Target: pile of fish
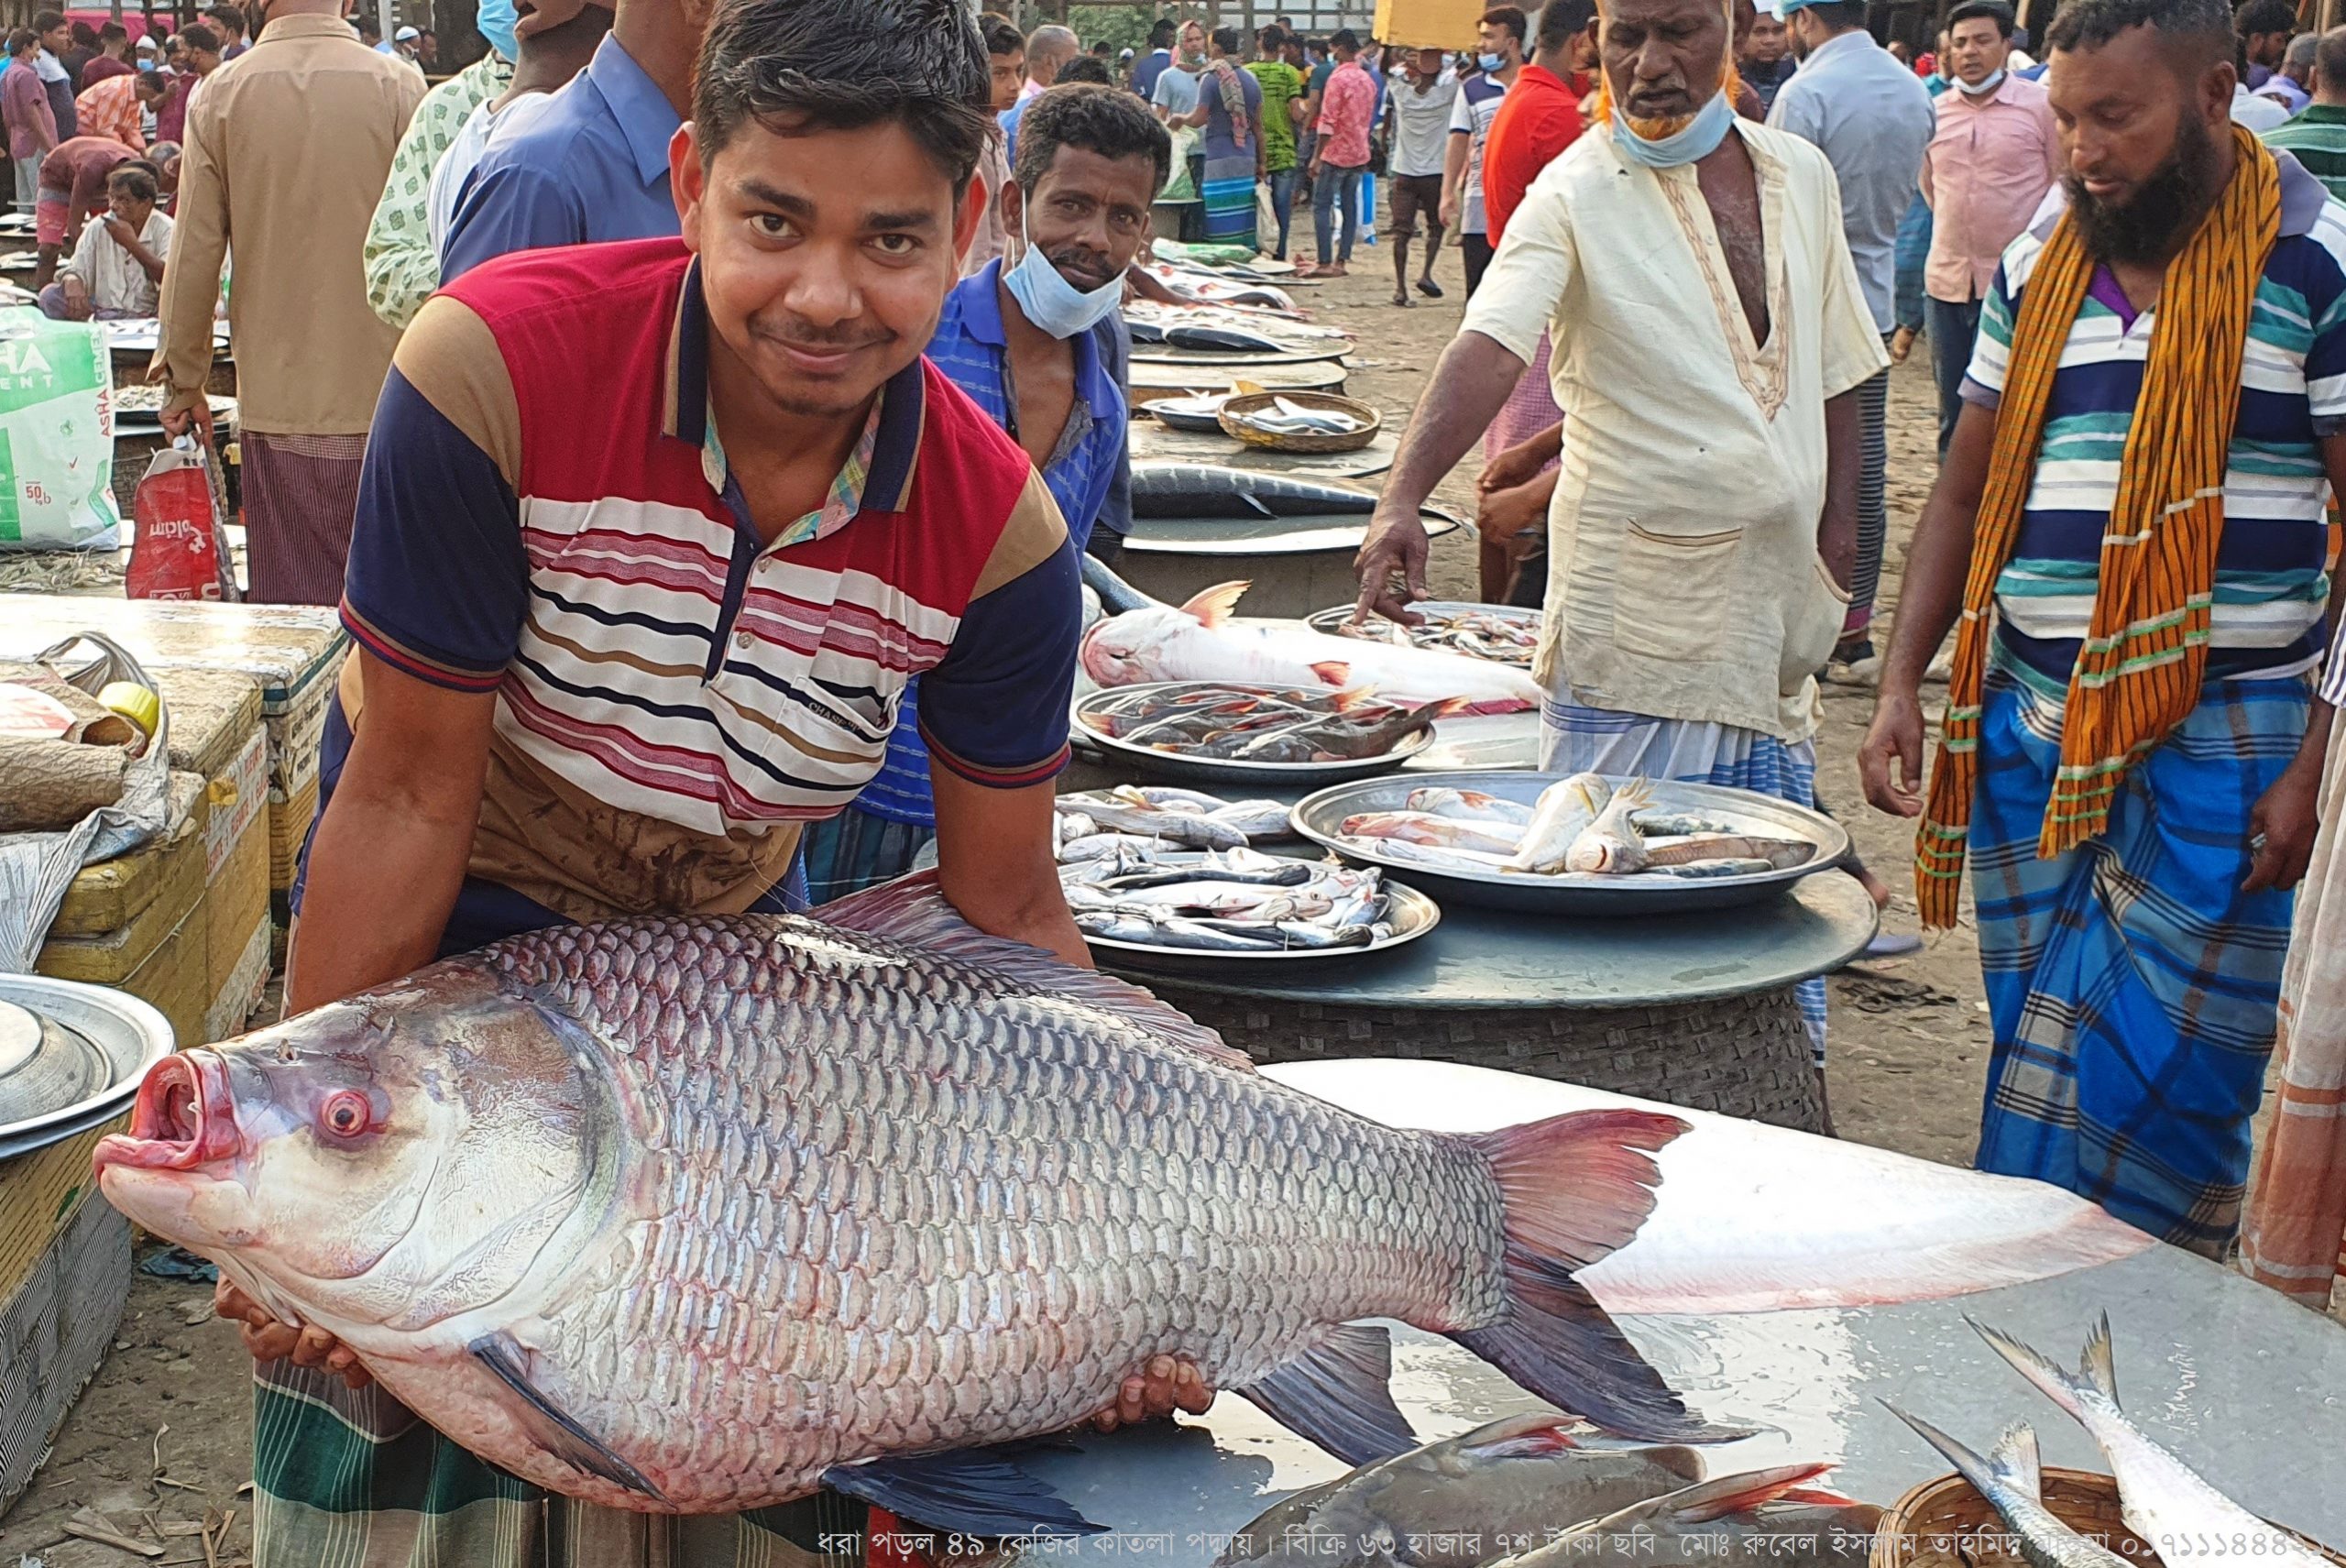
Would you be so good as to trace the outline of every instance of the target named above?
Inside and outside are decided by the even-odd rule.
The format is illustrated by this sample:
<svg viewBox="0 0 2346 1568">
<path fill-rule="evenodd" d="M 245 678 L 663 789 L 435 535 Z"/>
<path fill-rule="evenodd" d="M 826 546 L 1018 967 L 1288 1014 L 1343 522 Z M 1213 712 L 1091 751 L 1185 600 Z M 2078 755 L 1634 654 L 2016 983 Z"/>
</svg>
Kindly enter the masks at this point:
<svg viewBox="0 0 2346 1568">
<path fill-rule="evenodd" d="M 1151 864 L 1163 850 L 1219 850 L 1244 848 L 1254 842 L 1292 836 L 1291 813 L 1287 806 L 1274 800 L 1229 801 L 1202 792 L 1168 786 L 1125 784 L 1108 790 L 1066 795 L 1054 803 L 1057 856 L 1063 867 L 1108 861 L 1119 855 L 1138 856 L 1137 864 Z"/>
<path fill-rule="evenodd" d="M 1286 397 L 1274 395 L 1270 406 L 1228 415 L 1233 422 L 1272 435 L 1334 435 L 1354 434 L 1372 428 L 1375 422 L 1341 410 L 1301 405 Z"/>
<path fill-rule="evenodd" d="M 1162 344 L 1171 347 L 1225 352 L 1266 353 L 1308 345 L 1329 346 L 1349 345 L 1353 335 L 1340 329 L 1309 323 L 1297 315 L 1263 301 L 1222 300 L 1173 306 L 1152 301 L 1137 301 L 1124 308 L 1124 318 L 1135 345 Z"/>
<path fill-rule="evenodd" d="M 1332 625 L 1335 635 L 1453 652 L 1529 668 L 1534 661 L 1540 635 L 1539 617 L 1489 606 L 1442 610 L 1420 606 L 1414 607 L 1420 619 L 1418 625 L 1405 626 L 1378 616 L 1364 621 L 1352 620 L 1348 613 Z"/>
<path fill-rule="evenodd" d="M 1378 502 L 1376 493 L 1354 486 L 1189 462 L 1146 461 L 1132 466 L 1131 509 L 1135 520 L 1157 520 L 1370 517 Z M 1217 406 L 1227 394 L 1216 394 L 1208 400 Z"/>
<path fill-rule="evenodd" d="M 1245 687 L 1203 683 L 1169 690 L 1155 688 L 1088 701 L 1079 710 L 1080 722 L 1095 732 L 1122 741 L 1180 755 L 1262 763 L 1287 763 L 1362 760 L 1387 755 L 1404 741 L 1466 706 L 1462 697 L 1406 705 L 1381 700 L 1366 689 Z"/>
<path fill-rule="evenodd" d="M 1610 1445 L 1573 1417 L 1542 1413 L 1513 1417 L 1355 1471 L 1284 1499 L 1239 1530 L 1219 1559 L 1219 1564 L 1308 1561 L 1323 1568 L 1483 1568 L 1489 1563 L 1530 1568 L 1584 1563 L 1781 1562 L 1863 1568 L 1883 1511 L 1811 1486 L 1828 1465 L 1797 1464 L 1705 1480 L 1702 1456 L 1687 1447 Z"/>
<path fill-rule="evenodd" d="M 1101 619 L 1082 638 L 1081 657 L 1085 671 L 1102 686 L 1178 682 L 1212 682 L 1277 689 L 1359 688 L 1397 705 L 1457 700 L 1462 713 L 1488 714 L 1537 710 L 1542 693 L 1527 671 L 1456 652 L 1356 641 L 1323 634 L 1296 621 L 1235 622 L 1232 613 L 1249 585 L 1242 580 L 1208 588 L 1179 608 L 1154 604 Z"/>
<path fill-rule="evenodd" d="M 1529 875 L 1658 873 L 1684 878 L 1728 877 L 1793 868 L 1815 857 L 1814 843 L 1739 833 L 1725 824 L 1656 809 L 1649 783 L 1635 780 L 1616 789 L 1601 776 L 1583 773 L 1547 787 L 1532 807 L 1477 791 L 1431 787 L 1413 791 L 1402 810 L 1356 814 L 1343 820 L 1337 836 L 1378 849 L 1386 856 L 1438 870 L 1511 872 Z"/>
<path fill-rule="evenodd" d="M 2088 1339 L 2078 1372 L 2072 1374 L 2017 1340 L 1972 1321 L 1975 1331 L 2036 1388 L 2083 1426 L 2105 1456 L 2119 1492 L 2123 1523 L 2170 1568 L 2217 1559 L 2293 1568 L 2330 1568 L 2326 1559 L 2290 1532 L 2276 1528 L 2235 1503 L 2143 1432 L 2123 1412 L 2118 1398 L 2110 1323 L 2106 1314 Z M 2141 1560 L 2125 1558 L 2071 1528 L 2044 1505 L 2037 1440 L 2032 1427 L 2019 1421 L 2008 1427 L 1990 1454 L 1982 1456 L 1948 1434 L 1892 1405 L 1889 1407 L 1943 1454 L 2017 1534 L 2027 1562 L 2051 1568 L 2132 1568 Z"/>
<path fill-rule="evenodd" d="M 1078 928 L 1091 938 L 1208 952 L 1328 951 L 1372 947 L 1393 937 L 1389 896 L 1377 869 L 1351 870 L 1331 861 L 1312 862 L 1272 857 L 1240 848 L 1131 867 L 1098 860 L 1062 867 L 1062 887 Z"/>
</svg>

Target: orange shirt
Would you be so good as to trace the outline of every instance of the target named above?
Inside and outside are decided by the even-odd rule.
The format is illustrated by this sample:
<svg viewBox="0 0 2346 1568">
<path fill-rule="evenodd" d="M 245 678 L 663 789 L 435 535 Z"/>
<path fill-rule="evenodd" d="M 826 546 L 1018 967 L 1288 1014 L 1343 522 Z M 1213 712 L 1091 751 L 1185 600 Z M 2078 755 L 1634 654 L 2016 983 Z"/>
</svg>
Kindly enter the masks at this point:
<svg viewBox="0 0 2346 1568">
<path fill-rule="evenodd" d="M 108 137 L 139 153 L 148 146 L 143 133 L 141 107 L 136 95 L 136 75 L 114 75 L 86 88 L 75 100 L 80 135 Z"/>
</svg>

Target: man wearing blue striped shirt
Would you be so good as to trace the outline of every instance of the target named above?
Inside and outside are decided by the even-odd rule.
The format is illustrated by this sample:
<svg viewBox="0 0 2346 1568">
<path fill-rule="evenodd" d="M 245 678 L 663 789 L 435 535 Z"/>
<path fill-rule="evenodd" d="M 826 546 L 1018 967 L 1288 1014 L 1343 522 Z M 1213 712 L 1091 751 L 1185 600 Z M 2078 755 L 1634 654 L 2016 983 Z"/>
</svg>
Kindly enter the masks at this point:
<svg viewBox="0 0 2346 1568">
<path fill-rule="evenodd" d="M 1148 233 L 1148 211 L 1170 171 L 1170 135 L 1138 99 L 1110 88 L 1070 84 L 1039 93 L 1024 109 L 1012 180 L 998 197 L 1003 228 L 1024 236 L 1026 248 L 1015 267 L 995 260 L 963 280 L 948 297 L 927 353 L 931 361 L 1025 448 L 1058 507 L 1077 548 L 1113 560 L 1130 525 L 1125 330 L 1119 311 L 1125 275 Z M 926 755 L 915 725 L 908 717 L 893 734 L 882 770 L 845 812 L 807 830 L 803 852 L 811 898 L 823 903 L 906 872 L 936 831 Z"/>
</svg>

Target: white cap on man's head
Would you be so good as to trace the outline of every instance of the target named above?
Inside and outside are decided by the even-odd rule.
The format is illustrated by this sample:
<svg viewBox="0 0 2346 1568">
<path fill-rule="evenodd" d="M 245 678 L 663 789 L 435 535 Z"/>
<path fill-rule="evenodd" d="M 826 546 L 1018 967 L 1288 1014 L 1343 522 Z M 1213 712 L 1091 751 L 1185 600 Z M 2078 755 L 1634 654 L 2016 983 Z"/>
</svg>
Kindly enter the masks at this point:
<svg viewBox="0 0 2346 1568">
<path fill-rule="evenodd" d="M 137 51 L 154 52 L 159 47 L 155 38 L 148 34 L 142 34 L 137 39 L 134 47 Z"/>
<path fill-rule="evenodd" d="M 403 26 L 398 28 L 394 36 L 394 41 L 400 42 L 418 40 L 421 36 L 419 29 L 412 26 Z"/>
</svg>

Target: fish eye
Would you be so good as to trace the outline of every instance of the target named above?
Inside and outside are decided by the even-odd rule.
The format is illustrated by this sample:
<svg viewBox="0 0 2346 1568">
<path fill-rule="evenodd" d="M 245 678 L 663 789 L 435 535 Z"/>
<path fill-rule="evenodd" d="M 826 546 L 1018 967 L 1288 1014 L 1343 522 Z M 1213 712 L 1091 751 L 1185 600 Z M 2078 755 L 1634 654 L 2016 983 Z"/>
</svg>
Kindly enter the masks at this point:
<svg viewBox="0 0 2346 1568">
<path fill-rule="evenodd" d="M 345 1090 L 334 1092 L 326 1099 L 320 1110 L 320 1124 L 327 1133 L 341 1138 L 356 1137 L 368 1129 L 373 1110 L 366 1095 L 356 1091 Z"/>
</svg>

